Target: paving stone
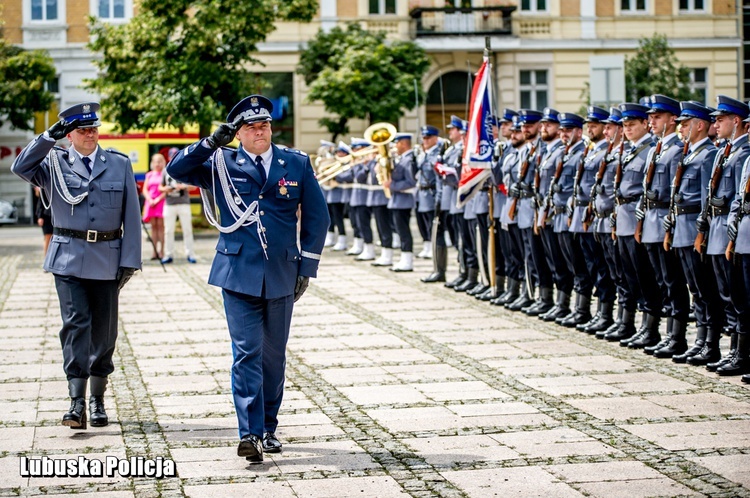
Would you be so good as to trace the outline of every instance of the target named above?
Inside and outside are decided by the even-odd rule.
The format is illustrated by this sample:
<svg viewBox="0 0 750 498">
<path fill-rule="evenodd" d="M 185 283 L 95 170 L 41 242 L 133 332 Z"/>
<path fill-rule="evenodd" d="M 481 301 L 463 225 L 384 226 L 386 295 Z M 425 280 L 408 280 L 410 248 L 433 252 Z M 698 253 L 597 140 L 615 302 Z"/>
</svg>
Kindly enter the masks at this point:
<svg viewBox="0 0 750 498">
<path fill-rule="evenodd" d="M 458 463 L 468 463 L 510 460 L 518 458 L 519 454 L 511 448 L 504 446 L 494 438 L 488 435 L 464 435 L 460 436 L 450 436 L 415 438 L 407 438 L 402 441 L 428 463 L 435 466 L 450 467 Z"/>
<path fill-rule="evenodd" d="M 621 452 L 586 435 L 573 429 L 562 428 L 539 431 L 528 431 L 490 435 L 493 439 L 519 453 L 522 457 L 533 458 L 549 458 L 565 456 L 600 455 L 608 455 L 619 456 Z"/>
<path fill-rule="evenodd" d="M 523 467 L 519 468 L 507 468 L 480 470 L 452 471 L 440 472 L 443 476 L 461 489 L 470 497 L 482 498 L 490 496 L 525 496 L 548 497 L 553 496 L 557 498 L 580 497 L 585 496 L 564 483 L 559 481 L 552 475 L 537 467 Z"/>
<path fill-rule="evenodd" d="M 268 496 L 276 498 L 297 498 L 298 496 L 287 482 L 252 482 L 248 483 L 226 484 L 198 485 L 185 486 L 185 496 L 192 498 L 245 498 L 255 496 Z"/>
<path fill-rule="evenodd" d="M 374 498 L 389 498 L 406 497 L 410 495 L 404 491 L 391 476 L 369 476 L 365 477 L 313 479 L 299 481 L 291 481 L 290 484 L 295 493 L 295 497 L 324 497 L 328 496 Z"/>
<path fill-rule="evenodd" d="M 616 398 L 601 398 L 569 400 L 568 403 L 573 406 L 600 419 L 607 420 L 625 420 L 633 418 L 650 418 L 675 416 L 680 415 L 678 411 L 657 404 L 644 398 L 633 396 Z"/>
<path fill-rule="evenodd" d="M 419 390 L 412 386 L 400 385 L 392 385 L 389 386 L 344 387 L 340 389 L 342 393 L 355 403 L 360 405 L 381 404 L 403 404 L 418 403 L 428 400 Z"/>
<path fill-rule="evenodd" d="M 672 451 L 685 449 L 708 448 L 736 448 L 750 446 L 750 420 L 721 420 L 715 421 L 681 422 L 648 424 L 626 425 L 621 427 L 627 431 L 637 436 L 654 442 L 664 448 Z"/>
<path fill-rule="evenodd" d="M 731 481 L 738 483 L 750 490 L 750 455 L 744 454 L 737 455 L 733 455 L 711 456 L 695 458 L 690 458 L 690 460 L 726 478 Z"/>
</svg>

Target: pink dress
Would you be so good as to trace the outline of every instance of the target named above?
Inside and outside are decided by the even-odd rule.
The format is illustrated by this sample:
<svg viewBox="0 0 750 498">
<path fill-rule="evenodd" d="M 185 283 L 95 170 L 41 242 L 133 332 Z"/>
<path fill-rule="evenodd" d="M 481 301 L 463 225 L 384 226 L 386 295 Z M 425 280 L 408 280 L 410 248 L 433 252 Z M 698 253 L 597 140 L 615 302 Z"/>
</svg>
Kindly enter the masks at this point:
<svg viewBox="0 0 750 498">
<path fill-rule="evenodd" d="M 152 199 L 158 198 L 161 194 L 159 187 L 161 184 L 163 173 L 151 170 L 147 173 L 144 182 L 144 189 L 147 189 L 149 194 Z M 163 218 L 163 209 L 165 202 L 164 198 L 152 207 L 148 202 L 144 203 L 143 221 L 148 222 L 153 218 Z"/>
</svg>

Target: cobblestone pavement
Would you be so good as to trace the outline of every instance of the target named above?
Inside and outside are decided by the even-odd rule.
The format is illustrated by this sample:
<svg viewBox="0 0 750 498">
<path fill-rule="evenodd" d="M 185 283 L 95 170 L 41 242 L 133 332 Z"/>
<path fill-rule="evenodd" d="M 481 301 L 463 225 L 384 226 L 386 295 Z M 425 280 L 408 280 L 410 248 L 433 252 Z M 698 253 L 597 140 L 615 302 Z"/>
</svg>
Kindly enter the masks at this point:
<svg viewBox="0 0 750 498">
<path fill-rule="evenodd" d="M 58 339 L 59 311 L 52 276 L 42 272 L 38 228 L 2 228 L 0 240 L 0 496 L 35 495 L 118 497 L 185 496 L 360 497 L 617 496 L 750 496 L 750 415 L 747 388 L 737 378 L 721 379 L 704 370 L 653 358 L 579 333 L 490 306 L 437 285 L 424 285 L 417 280 L 431 268 L 431 262 L 420 261 L 414 274 L 398 274 L 327 251 L 318 277 L 295 309 L 287 368 L 287 385 L 278 434 L 285 444 L 283 455 L 268 455 L 263 466 L 250 466 L 236 455 L 237 434 L 229 383 L 231 356 L 220 292 L 206 284 L 215 237 L 198 239 L 199 264 L 189 265 L 181 259 L 164 271 L 151 261 L 122 291 L 120 335 L 107 399 L 112 425 L 75 432 L 58 424 L 68 404 Z M 21 477 L 21 456 L 58 458 L 161 457 L 174 460 L 179 478 L 81 477 Z"/>
</svg>

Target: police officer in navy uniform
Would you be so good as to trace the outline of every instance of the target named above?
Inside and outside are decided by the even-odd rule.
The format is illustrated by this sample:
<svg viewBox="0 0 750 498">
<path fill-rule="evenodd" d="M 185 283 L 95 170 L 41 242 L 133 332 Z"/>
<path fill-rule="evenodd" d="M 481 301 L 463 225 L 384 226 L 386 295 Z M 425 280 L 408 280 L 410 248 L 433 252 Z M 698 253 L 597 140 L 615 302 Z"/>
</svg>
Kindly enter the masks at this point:
<svg viewBox="0 0 750 498">
<path fill-rule="evenodd" d="M 717 149 L 708 136 L 712 121 L 709 108 L 697 102 L 680 102 L 681 113 L 677 120 L 681 124 L 680 135 L 689 145 L 682 162 L 682 174 L 680 184 L 675 187 L 673 209 L 663 220 L 664 230 L 673 230 L 672 247 L 678 257 L 694 303 L 697 331 L 696 341 L 693 347 L 681 353 L 669 354 L 669 343 L 666 351 L 654 350 L 655 357 L 672 357 L 672 362 L 704 365 L 717 359 L 719 354 L 718 344 L 724 319 L 723 304 L 719 296 L 713 269 L 710 262 L 694 251 L 694 244 L 697 234 L 695 223 L 702 209 Z M 674 346 L 678 344 L 673 337 Z"/>
<path fill-rule="evenodd" d="M 718 184 L 707 201 L 709 206 L 709 220 L 699 216 L 696 224 L 699 232 L 707 233 L 708 239 L 707 247 L 703 253 L 710 257 L 716 276 L 719 293 L 724 301 L 727 320 L 727 331 L 731 334 L 730 353 L 717 362 L 707 363 L 707 368 L 722 375 L 736 375 L 745 373 L 749 345 L 745 331 L 741 331 L 740 317 L 747 312 L 747 292 L 738 266 L 726 259 L 725 254 L 729 240 L 728 233 L 728 218 L 731 205 L 739 190 L 743 167 L 750 154 L 750 145 L 745 125 L 742 121 L 750 115 L 750 109 L 745 103 L 720 94 L 717 98 L 717 110 L 711 114 L 716 118 L 715 126 L 718 138 L 727 141 L 729 145 L 720 148 L 715 158 L 711 176 L 716 172 L 719 176 Z"/>
<path fill-rule="evenodd" d="M 281 444 L 275 434 L 284 385 L 285 353 L 294 301 L 299 299 L 307 287 L 309 278 L 315 278 L 329 223 L 326 203 L 306 153 L 271 144 L 271 122 L 272 103 L 262 95 L 252 95 L 240 101 L 228 114 L 226 123 L 219 126 L 212 135 L 184 148 L 170 163 L 166 170 L 176 180 L 211 190 L 220 211 L 222 225 L 218 225 L 212 213 L 206 213 L 221 232 L 208 282 L 222 289 L 234 360 L 232 368 L 232 389 L 238 420 L 240 441 L 237 454 L 253 463 L 263 462 L 263 452 L 281 452 Z M 242 144 L 237 150 L 223 147 L 236 137 Z"/>
<path fill-rule="evenodd" d="M 105 151 L 98 146 L 99 104 L 92 102 L 73 106 L 59 113 L 60 120 L 29 144 L 14 161 L 11 170 L 26 181 L 42 189 L 43 202 L 51 204 L 53 235 L 43 268 L 54 275 L 62 316 L 63 327 L 60 332 L 64 363 L 71 402 L 69 411 L 63 416 L 62 424 L 78 430 L 88 428 L 85 401 L 87 383 L 90 384 L 90 421 L 92 426 L 105 426 L 109 423 L 103 400 L 108 375 L 114 371 L 112 357 L 117 336 L 118 291 L 141 265 L 140 207 L 131 162 L 125 155 L 109 150 Z M 66 136 L 73 146 L 68 150 L 54 147 L 56 141 Z"/>
</svg>

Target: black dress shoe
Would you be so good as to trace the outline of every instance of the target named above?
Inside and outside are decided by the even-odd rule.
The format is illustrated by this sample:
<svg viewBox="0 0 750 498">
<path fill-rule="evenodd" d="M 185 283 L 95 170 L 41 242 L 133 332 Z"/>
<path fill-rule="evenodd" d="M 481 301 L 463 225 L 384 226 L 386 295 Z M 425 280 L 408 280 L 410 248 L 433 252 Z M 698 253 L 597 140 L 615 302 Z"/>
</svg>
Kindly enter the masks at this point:
<svg viewBox="0 0 750 498">
<path fill-rule="evenodd" d="M 87 429 L 87 418 L 85 404 L 85 398 L 81 397 L 74 398 L 71 398 L 71 404 L 68 412 L 64 414 L 62 421 L 62 425 L 70 427 L 72 429 L 79 429 L 83 430 Z"/>
<path fill-rule="evenodd" d="M 259 437 L 254 435 L 249 435 L 242 438 L 238 446 L 237 452 L 238 456 L 247 458 L 245 459 L 254 464 L 258 464 L 263 462 L 263 446 Z"/>
<path fill-rule="evenodd" d="M 90 424 L 94 427 L 103 427 L 108 425 L 108 416 L 105 410 L 103 396 L 98 396 L 92 395 L 89 400 L 90 420 Z"/>
<path fill-rule="evenodd" d="M 273 432 L 267 432 L 264 436 L 262 444 L 263 444 L 263 450 L 267 453 L 282 453 L 282 443 L 278 439 Z"/>
</svg>

